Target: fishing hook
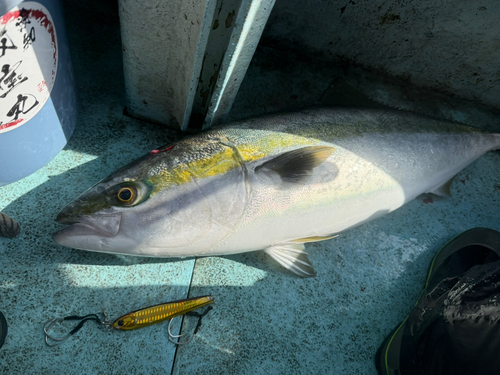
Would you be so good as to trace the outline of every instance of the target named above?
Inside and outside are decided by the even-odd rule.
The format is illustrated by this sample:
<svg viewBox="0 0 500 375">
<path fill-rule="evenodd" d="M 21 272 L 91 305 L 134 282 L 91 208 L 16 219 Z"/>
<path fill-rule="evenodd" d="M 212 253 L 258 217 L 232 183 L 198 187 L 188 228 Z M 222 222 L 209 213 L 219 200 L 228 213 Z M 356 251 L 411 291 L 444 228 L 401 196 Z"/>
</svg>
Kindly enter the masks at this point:
<svg viewBox="0 0 500 375">
<path fill-rule="evenodd" d="M 45 335 L 45 341 L 48 346 L 52 347 L 60 345 L 61 343 L 65 341 L 81 329 L 86 322 L 92 320 L 97 322 L 103 325 L 109 329 L 109 323 L 108 318 L 106 312 L 103 312 L 104 320 L 100 319 L 96 314 L 91 314 L 84 316 L 78 316 L 74 315 L 63 318 L 57 318 L 50 320 L 46 322 L 43 328 Z M 55 337 L 49 333 L 55 324 L 60 324 L 65 321 L 72 321 L 74 320 L 81 320 L 66 336 L 60 337 Z"/>
<path fill-rule="evenodd" d="M 184 345 L 190 343 L 198 332 L 201 326 L 202 318 L 207 315 L 210 310 L 213 309 L 213 306 L 208 306 L 206 310 L 202 313 L 192 311 L 185 314 L 186 315 L 194 316 L 198 317 L 198 322 L 192 335 L 190 339 L 185 341 L 180 342 L 180 338 L 186 336 L 186 334 L 174 335 L 171 331 L 174 327 L 171 326 L 174 318 L 171 319 L 168 326 L 168 337 L 169 341 L 176 345 Z"/>
</svg>

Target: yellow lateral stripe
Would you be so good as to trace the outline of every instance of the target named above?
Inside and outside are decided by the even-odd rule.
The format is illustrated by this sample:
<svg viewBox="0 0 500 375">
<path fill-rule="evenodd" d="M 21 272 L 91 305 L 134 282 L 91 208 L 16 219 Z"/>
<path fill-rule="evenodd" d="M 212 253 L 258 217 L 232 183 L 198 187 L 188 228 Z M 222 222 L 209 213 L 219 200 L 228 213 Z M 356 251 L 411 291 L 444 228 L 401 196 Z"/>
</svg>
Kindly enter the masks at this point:
<svg viewBox="0 0 500 375">
<path fill-rule="evenodd" d="M 218 153 L 212 154 L 205 158 L 197 159 L 189 163 L 185 163 L 179 164 L 176 168 L 164 170 L 160 174 L 152 176 L 149 180 L 154 186 L 152 196 L 159 191 L 172 185 L 180 185 L 185 183 L 191 181 L 192 177 L 202 178 L 224 174 L 232 169 L 240 167 L 240 157 L 245 162 L 252 162 L 271 154 L 273 150 L 290 146 L 312 146 L 320 142 L 317 140 L 299 136 L 289 135 L 286 138 L 280 137 L 279 141 L 273 136 L 269 135 L 260 139 L 259 146 L 251 144 L 242 144 L 231 146 L 226 146 Z M 233 150 L 233 146 L 237 151 Z"/>
</svg>

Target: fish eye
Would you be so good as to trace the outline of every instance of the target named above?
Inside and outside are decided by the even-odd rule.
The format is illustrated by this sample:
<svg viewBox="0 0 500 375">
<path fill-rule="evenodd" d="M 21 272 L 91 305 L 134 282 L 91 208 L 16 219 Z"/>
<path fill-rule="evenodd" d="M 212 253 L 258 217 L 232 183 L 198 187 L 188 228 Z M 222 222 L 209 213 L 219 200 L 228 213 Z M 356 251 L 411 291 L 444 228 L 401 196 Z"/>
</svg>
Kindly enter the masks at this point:
<svg viewBox="0 0 500 375">
<path fill-rule="evenodd" d="M 110 189 L 110 196 L 114 201 L 114 205 L 123 206 L 134 206 L 139 204 L 145 201 L 149 196 L 151 190 L 149 185 L 147 183 L 140 181 L 128 181 L 115 186 Z"/>
<path fill-rule="evenodd" d="M 125 324 L 124 320 L 119 320 L 118 322 L 118 326 L 121 327 Z"/>
<path fill-rule="evenodd" d="M 117 196 L 118 200 L 124 203 L 132 203 L 135 199 L 136 195 L 135 190 L 129 187 L 124 187 L 119 190 Z"/>
</svg>

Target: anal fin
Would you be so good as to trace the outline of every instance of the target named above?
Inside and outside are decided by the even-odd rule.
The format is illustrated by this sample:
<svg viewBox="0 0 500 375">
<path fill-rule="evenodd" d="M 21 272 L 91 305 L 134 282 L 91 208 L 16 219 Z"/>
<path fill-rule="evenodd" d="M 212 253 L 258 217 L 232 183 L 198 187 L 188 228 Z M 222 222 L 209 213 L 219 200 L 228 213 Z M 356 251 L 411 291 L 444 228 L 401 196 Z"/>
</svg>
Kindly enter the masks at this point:
<svg viewBox="0 0 500 375">
<path fill-rule="evenodd" d="M 272 246 L 263 250 L 275 260 L 290 271 L 302 277 L 315 277 L 316 275 L 314 269 L 309 260 L 303 243 L 288 243 Z"/>
<path fill-rule="evenodd" d="M 337 233 L 336 235 L 322 236 L 315 236 L 297 239 L 291 241 L 289 242 L 298 243 L 317 242 L 331 239 L 339 236 Z"/>
</svg>

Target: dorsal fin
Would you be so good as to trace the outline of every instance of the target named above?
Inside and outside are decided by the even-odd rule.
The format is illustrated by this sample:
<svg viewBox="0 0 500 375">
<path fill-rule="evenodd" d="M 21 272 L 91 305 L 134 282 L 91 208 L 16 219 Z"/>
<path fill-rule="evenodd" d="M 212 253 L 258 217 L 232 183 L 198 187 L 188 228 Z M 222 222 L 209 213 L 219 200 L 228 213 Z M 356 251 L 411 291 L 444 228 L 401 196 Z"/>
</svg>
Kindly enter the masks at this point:
<svg viewBox="0 0 500 375">
<path fill-rule="evenodd" d="M 312 174 L 313 170 L 328 158 L 333 152 L 335 148 L 328 146 L 308 146 L 281 154 L 255 168 L 256 173 L 268 171 L 272 171 L 278 174 L 283 182 L 302 184 L 306 182 Z"/>
</svg>

